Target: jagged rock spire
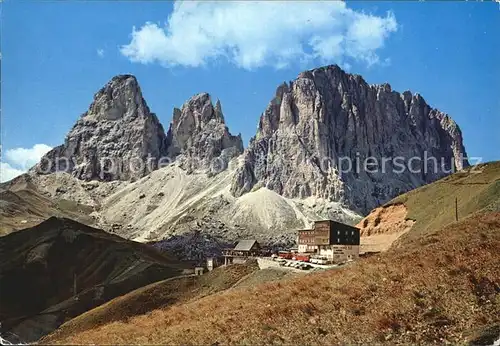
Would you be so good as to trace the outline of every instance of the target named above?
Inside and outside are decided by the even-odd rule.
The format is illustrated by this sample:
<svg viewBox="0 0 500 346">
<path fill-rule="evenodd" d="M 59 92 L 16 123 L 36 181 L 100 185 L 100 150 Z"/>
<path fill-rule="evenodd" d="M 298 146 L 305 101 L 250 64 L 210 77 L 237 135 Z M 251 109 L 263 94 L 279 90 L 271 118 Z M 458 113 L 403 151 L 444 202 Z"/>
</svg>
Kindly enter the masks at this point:
<svg viewBox="0 0 500 346">
<path fill-rule="evenodd" d="M 170 144 L 169 153 L 173 156 L 181 155 L 181 165 L 189 171 L 196 170 L 209 170 L 216 172 L 224 169 L 230 159 L 243 153 L 243 146 L 241 135 L 235 136 L 232 135 L 225 124 L 220 101 L 217 101 L 214 108 L 209 93 L 201 93 L 192 97 L 183 105 L 181 109 L 175 109 L 172 122 L 168 134 Z"/>
</svg>

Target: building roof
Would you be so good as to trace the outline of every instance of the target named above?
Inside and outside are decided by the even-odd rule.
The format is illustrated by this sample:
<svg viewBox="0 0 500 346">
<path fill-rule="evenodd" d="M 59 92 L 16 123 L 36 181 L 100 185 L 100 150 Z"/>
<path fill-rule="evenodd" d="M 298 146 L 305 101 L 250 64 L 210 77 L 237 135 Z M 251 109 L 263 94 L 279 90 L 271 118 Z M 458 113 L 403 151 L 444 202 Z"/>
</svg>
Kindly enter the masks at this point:
<svg viewBox="0 0 500 346">
<path fill-rule="evenodd" d="M 347 227 L 348 227 L 354 230 L 359 230 L 357 231 L 361 230 L 357 227 L 344 223 L 336 221 L 332 221 L 334 220 L 330 221 L 334 224 L 341 225 Z"/>
<path fill-rule="evenodd" d="M 236 251 L 250 251 L 252 248 L 257 242 L 256 240 L 240 240 L 234 249 Z"/>
<path fill-rule="evenodd" d="M 359 228 L 356 227 L 348 224 L 332 220 L 316 220 L 318 221 L 314 221 L 314 225 L 313 228 L 314 230 L 315 226 L 317 223 L 330 222 L 331 225 L 336 226 L 340 225 L 341 226 L 351 228 L 352 230 L 356 230 L 359 231 Z"/>
</svg>

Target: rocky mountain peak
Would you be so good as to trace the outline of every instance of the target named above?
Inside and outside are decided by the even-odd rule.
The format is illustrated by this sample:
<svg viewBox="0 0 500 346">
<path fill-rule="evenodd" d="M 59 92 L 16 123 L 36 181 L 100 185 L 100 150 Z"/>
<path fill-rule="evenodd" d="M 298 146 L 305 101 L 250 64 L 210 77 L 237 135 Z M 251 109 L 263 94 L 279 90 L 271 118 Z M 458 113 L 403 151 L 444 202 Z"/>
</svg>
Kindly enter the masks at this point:
<svg viewBox="0 0 500 346">
<path fill-rule="evenodd" d="M 214 108 L 210 95 L 207 93 L 201 93 L 192 97 L 183 105 L 181 109 L 174 109 L 173 119 L 168 133 L 169 153 L 172 156 L 179 156 L 177 159 L 181 161 L 181 166 L 189 171 L 209 169 L 214 172 L 225 169 L 229 160 L 239 155 L 243 152 L 243 146 L 241 135 L 233 136 L 229 131 L 225 123 L 221 104 L 218 99 Z"/>
<path fill-rule="evenodd" d="M 66 137 L 64 144 L 53 149 L 43 157 L 40 163 L 32 169 L 37 172 L 43 174 L 64 171 L 84 180 L 133 180 L 141 177 L 157 167 L 158 160 L 166 153 L 166 136 L 163 128 L 155 114 L 151 113 L 143 97 L 138 83 L 135 77 L 130 75 L 120 75 L 113 78 L 101 89 L 96 94 L 89 108 L 76 123 Z"/>
<path fill-rule="evenodd" d="M 331 76 L 336 74 L 337 75 L 345 75 L 346 73 L 336 64 L 333 64 L 329 65 L 323 66 L 309 70 L 304 71 L 299 73 L 298 75 L 298 79 L 305 78 L 312 79 L 316 76 L 314 75 L 327 73 Z"/>
<path fill-rule="evenodd" d="M 222 120 L 222 122 L 225 122 L 224 116 L 223 115 L 221 103 L 219 99 L 217 99 L 214 111 L 216 117 Z"/>
<path fill-rule="evenodd" d="M 142 93 L 136 78 L 131 75 L 119 75 L 114 77 L 101 89 L 94 95 L 94 99 L 88 110 L 83 116 L 89 118 L 93 118 L 101 120 L 117 120 L 122 117 L 142 115 L 149 115 L 149 110 L 145 101 L 142 96 Z"/>
<path fill-rule="evenodd" d="M 253 138 L 244 154 L 244 165 L 238 169 L 230 191 L 237 197 L 256 187 L 264 186 L 286 197 L 295 198 L 315 197 L 338 202 L 359 213 L 365 213 L 401 193 L 438 179 L 451 171 L 451 166 L 461 169 L 467 162 L 459 127 L 450 117 L 428 105 L 421 95 L 408 92 L 401 94 L 393 90 L 389 84 L 368 85 L 361 76 L 345 73 L 336 64 L 300 73 L 293 82 L 279 86 L 274 97 L 261 117 L 257 135 Z M 381 165 L 383 159 L 387 161 L 383 172 L 364 169 L 347 169 L 341 166 L 341 162 L 362 163 L 370 156 Z M 430 156 L 438 161 L 437 168 L 429 167 L 433 162 L 415 160 L 414 169 L 396 173 L 393 158 L 400 157 L 407 164 L 412 157 L 423 159 Z"/>
</svg>

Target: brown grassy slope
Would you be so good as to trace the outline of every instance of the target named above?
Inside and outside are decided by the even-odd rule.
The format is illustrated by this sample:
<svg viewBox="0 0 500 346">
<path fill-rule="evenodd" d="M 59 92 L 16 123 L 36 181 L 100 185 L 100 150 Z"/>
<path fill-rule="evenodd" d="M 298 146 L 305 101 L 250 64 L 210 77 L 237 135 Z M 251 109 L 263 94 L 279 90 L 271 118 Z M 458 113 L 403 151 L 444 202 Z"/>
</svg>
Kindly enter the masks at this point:
<svg viewBox="0 0 500 346">
<path fill-rule="evenodd" d="M 261 284 L 266 283 L 287 279 L 291 279 L 298 276 L 307 274 L 307 272 L 293 272 L 285 269 L 277 268 L 266 268 L 257 271 L 243 278 L 230 289 L 234 289 L 254 287 Z"/>
<path fill-rule="evenodd" d="M 228 267 L 219 267 L 204 275 L 198 276 L 192 276 L 176 277 L 154 283 L 138 289 L 91 310 L 67 322 L 54 332 L 53 337 L 61 338 L 70 336 L 74 334 L 116 321 L 127 321 L 132 317 L 144 314 L 156 309 L 165 308 L 176 303 L 180 303 L 196 299 L 228 289 L 242 279 L 258 269 L 255 265 L 236 264 Z"/>
<path fill-rule="evenodd" d="M 438 232 L 421 238 L 413 247 L 408 247 L 403 251 L 391 251 L 362 260 L 349 268 L 308 275 L 296 279 L 262 285 L 252 289 L 232 290 L 192 302 L 154 311 L 149 314 L 133 318 L 126 322 L 115 322 L 93 329 L 58 338 L 57 333 L 42 340 L 46 343 L 111 344 L 205 344 L 220 343 L 269 344 L 319 344 L 391 342 L 398 343 L 462 342 L 473 337 L 475 330 L 500 323 L 500 251 L 500 212 L 474 216 L 450 225 Z"/>
</svg>

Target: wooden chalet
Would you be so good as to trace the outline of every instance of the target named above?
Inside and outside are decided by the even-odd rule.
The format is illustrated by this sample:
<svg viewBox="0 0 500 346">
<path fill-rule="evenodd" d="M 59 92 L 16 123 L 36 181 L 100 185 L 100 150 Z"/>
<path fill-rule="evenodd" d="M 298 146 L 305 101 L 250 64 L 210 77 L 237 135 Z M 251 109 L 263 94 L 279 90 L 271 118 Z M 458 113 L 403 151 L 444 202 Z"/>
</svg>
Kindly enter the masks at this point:
<svg viewBox="0 0 500 346">
<path fill-rule="evenodd" d="M 223 251 L 223 255 L 225 259 L 225 265 L 236 263 L 241 263 L 245 262 L 248 257 L 254 257 L 260 255 L 261 249 L 259 243 L 255 240 L 240 240 L 237 244 L 233 249 L 227 249 Z"/>
</svg>

